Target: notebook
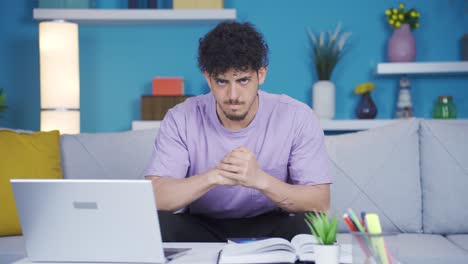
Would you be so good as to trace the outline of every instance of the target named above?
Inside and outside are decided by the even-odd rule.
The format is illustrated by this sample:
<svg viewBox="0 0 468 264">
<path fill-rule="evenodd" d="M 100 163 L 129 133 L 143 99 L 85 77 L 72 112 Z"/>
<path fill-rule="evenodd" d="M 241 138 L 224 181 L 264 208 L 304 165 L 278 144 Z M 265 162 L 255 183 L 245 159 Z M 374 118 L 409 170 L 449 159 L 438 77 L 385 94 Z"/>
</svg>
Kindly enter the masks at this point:
<svg viewBox="0 0 468 264">
<path fill-rule="evenodd" d="M 31 261 L 54 262 L 121 262 L 144 263 L 163 263 L 186 252 L 190 249 L 168 249 L 166 257 L 164 253 L 156 206 L 151 181 L 145 180 L 28 180 L 12 179 L 11 181 L 28 257 Z"/>
</svg>

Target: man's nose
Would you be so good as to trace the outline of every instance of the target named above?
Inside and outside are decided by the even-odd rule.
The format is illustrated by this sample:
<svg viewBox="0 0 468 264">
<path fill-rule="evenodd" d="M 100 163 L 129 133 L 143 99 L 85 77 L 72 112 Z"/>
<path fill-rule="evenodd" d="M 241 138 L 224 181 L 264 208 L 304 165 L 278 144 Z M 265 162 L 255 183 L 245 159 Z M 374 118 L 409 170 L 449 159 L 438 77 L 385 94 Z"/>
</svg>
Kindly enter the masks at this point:
<svg viewBox="0 0 468 264">
<path fill-rule="evenodd" d="M 237 100 L 239 95 L 239 93 L 238 89 L 239 89 L 236 84 L 232 84 L 229 89 L 228 91 L 228 95 L 229 99 L 233 100 Z"/>
</svg>

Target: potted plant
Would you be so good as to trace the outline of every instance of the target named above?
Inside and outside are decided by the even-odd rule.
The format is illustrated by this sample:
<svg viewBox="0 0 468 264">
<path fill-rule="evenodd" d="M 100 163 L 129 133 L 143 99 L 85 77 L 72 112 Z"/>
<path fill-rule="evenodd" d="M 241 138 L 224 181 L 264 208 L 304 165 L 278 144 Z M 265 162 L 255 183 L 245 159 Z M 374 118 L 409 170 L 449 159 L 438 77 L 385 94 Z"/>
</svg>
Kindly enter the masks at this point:
<svg viewBox="0 0 468 264">
<path fill-rule="evenodd" d="M 2 88 L 0 88 L 0 119 L 2 116 L 2 112 L 4 112 L 8 107 L 9 106 L 5 105 L 6 95 L 6 93 L 4 93 L 4 89 Z"/>
<path fill-rule="evenodd" d="M 377 108 L 371 97 L 370 93 L 375 89 L 375 84 L 371 82 L 368 82 L 360 84 L 354 88 L 354 93 L 362 96 L 356 108 L 356 116 L 360 119 L 374 119 L 377 114 Z"/>
<path fill-rule="evenodd" d="M 324 263 L 329 264 L 338 264 L 340 259 L 340 248 L 336 241 L 338 218 L 335 216 L 330 217 L 324 213 L 309 212 L 305 214 L 305 221 L 311 232 L 317 240 L 318 244 L 314 246 L 315 262 L 316 264 L 320 264 Z"/>
<path fill-rule="evenodd" d="M 312 44 L 312 51 L 313 61 L 319 82 L 314 83 L 312 96 L 313 101 L 312 106 L 319 118 L 330 119 L 334 117 L 335 111 L 335 86 L 331 80 L 332 74 L 335 67 L 342 57 L 344 53 L 345 44 L 351 33 L 349 32 L 341 32 L 341 24 L 340 22 L 332 35 L 330 32 L 321 32 L 316 35 L 309 28 L 308 31 Z"/>
<path fill-rule="evenodd" d="M 386 19 L 388 23 L 394 30 L 389 40 L 387 54 L 390 62 L 408 62 L 415 61 L 416 57 L 416 41 L 411 31 L 420 27 L 419 22 L 420 14 L 417 10 L 413 8 L 406 10 L 404 4 L 399 4 L 399 8 L 390 8 L 385 11 Z"/>
</svg>

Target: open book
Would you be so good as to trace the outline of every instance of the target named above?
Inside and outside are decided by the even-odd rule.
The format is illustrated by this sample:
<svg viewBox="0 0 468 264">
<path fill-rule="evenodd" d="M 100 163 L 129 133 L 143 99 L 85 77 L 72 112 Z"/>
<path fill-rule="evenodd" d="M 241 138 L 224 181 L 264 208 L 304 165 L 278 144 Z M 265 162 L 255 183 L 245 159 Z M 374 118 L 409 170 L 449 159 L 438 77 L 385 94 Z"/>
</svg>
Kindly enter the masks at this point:
<svg viewBox="0 0 468 264">
<path fill-rule="evenodd" d="M 304 261 L 314 261 L 314 246 L 317 242 L 313 235 L 305 234 L 298 234 L 290 242 L 282 238 L 270 238 L 247 243 L 243 243 L 239 244 L 230 242 L 226 244 L 220 254 L 219 263 L 223 264 L 234 263 L 293 263 L 297 260 Z M 349 252 L 344 252 L 342 247 L 340 263 L 351 263 L 351 252 L 349 247 Z"/>
</svg>

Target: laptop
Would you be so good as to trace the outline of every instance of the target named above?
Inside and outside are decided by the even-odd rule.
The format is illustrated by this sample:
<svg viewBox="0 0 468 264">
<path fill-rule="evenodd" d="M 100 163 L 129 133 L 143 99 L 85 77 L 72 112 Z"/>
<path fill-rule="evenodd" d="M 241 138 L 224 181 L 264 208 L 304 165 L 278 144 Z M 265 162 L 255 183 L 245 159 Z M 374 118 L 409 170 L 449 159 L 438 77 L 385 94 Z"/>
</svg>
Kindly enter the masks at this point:
<svg viewBox="0 0 468 264">
<path fill-rule="evenodd" d="M 38 262 L 120 262 L 143 263 L 163 263 L 187 252 L 190 249 L 167 249 L 164 253 L 152 184 L 150 180 L 28 180 L 12 179 L 11 181 L 28 257 L 31 261 Z"/>
</svg>

